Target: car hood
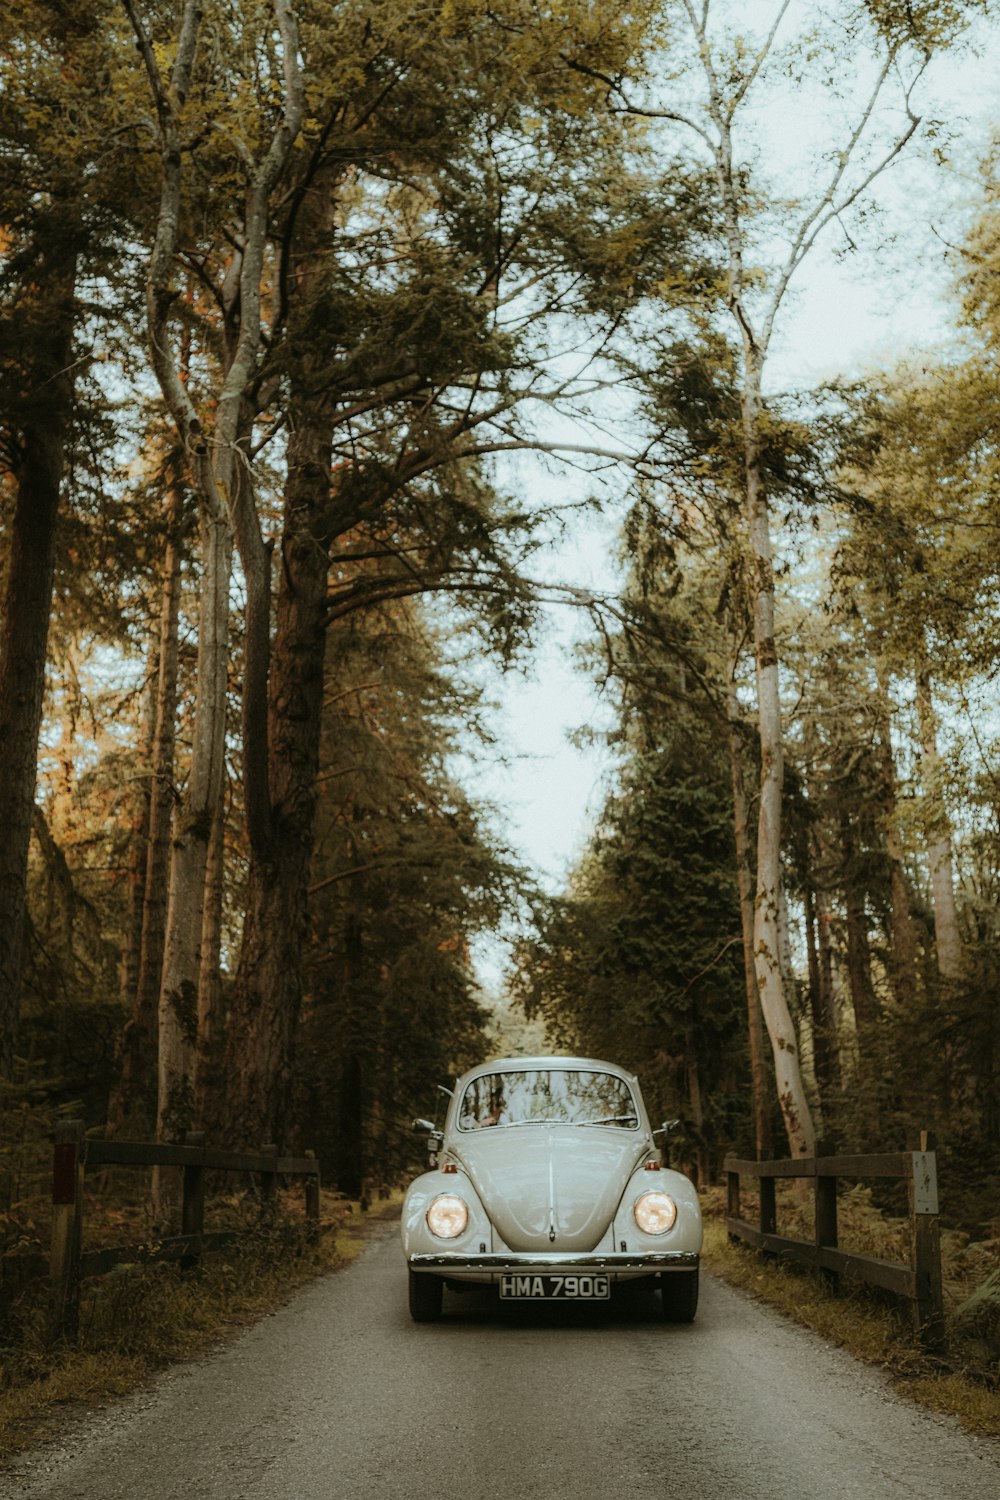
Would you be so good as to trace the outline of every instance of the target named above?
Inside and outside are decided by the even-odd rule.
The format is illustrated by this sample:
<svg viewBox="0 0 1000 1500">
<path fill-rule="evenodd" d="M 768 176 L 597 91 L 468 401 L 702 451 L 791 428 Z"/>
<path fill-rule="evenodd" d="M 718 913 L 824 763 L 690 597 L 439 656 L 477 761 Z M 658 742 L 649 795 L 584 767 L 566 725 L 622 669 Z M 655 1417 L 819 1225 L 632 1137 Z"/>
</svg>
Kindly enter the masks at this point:
<svg viewBox="0 0 1000 1500">
<path fill-rule="evenodd" d="M 487 1129 L 453 1144 L 451 1149 L 469 1176 L 491 1220 L 508 1249 L 516 1251 L 566 1250 L 584 1252 L 595 1248 L 606 1231 L 621 1198 L 626 1181 L 649 1147 L 641 1132 L 568 1125 L 512 1125 Z"/>
</svg>

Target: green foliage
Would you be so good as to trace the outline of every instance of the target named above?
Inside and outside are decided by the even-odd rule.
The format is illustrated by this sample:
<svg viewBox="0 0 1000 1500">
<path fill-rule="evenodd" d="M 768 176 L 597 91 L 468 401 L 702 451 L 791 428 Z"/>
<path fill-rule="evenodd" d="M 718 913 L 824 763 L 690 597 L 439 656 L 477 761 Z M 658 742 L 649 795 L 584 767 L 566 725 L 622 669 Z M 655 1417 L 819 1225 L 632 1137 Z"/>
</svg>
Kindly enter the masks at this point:
<svg viewBox="0 0 1000 1500">
<path fill-rule="evenodd" d="M 741 1133 L 746 1091 L 741 957 L 732 854 L 730 767 L 723 754 L 724 614 L 744 623 L 740 361 L 727 314 L 725 222 L 709 165 L 684 147 L 673 108 L 693 76 L 678 13 L 654 4 L 457 0 L 429 10 L 398 0 L 303 1 L 300 12 L 306 112 L 287 173 L 269 208 L 261 358 L 247 397 L 263 534 L 280 534 L 285 433 L 305 405 L 324 414 L 332 438 L 330 668 L 298 1125 L 340 1180 L 369 1190 L 411 1156 L 410 1115 L 437 1113 L 435 1084 L 483 1052 L 485 1019 L 468 958 L 468 940 L 519 901 L 523 880 L 450 770 L 449 752 L 481 707 L 450 678 L 443 637 L 408 600 L 445 591 L 504 662 L 530 642 L 535 606 L 522 573 L 548 516 L 538 497 L 498 495 L 492 453 L 539 444 L 631 393 L 648 448 L 623 538 L 632 569 L 622 631 L 604 635 L 601 671 L 620 694 L 620 775 L 570 890 L 543 910 L 538 938 L 525 948 L 518 992 L 560 1042 L 632 1063 L 649 1083 L 656 1111 L 685 1117 L 688 1149 L 712 1153 Z M 965 290 L 974 357 L 844 392 L 842 422 L 774 396 L 760 419 L 763 479 L 790 523 L 778 547 L 789 737 L 787 865 L 793 899 L 824 898 L 839 998 L 846 1130 L 900 1129 L 933 1103 L 948 1152 L 975 1162 L 962 1187 L 968 1204 L 994 1181 L 998 1104 L 997 798 L 988 743 L 978 772 L 971 744 L 988 715 L 955 740 L 936 794 L 957 816 L 968 966 L 960 988 L 938 987 L 907 692 L 918 654 L 927 653 L 954 722 L 996 676 L 997 189 L 988 164 L 985 211 L 969 245 Z M 136 674 L 153 626 L 164 486 L 177 483 L 181 449 L 164 457 L 159 413 L 147 409 L 140 287 L 160 201 L 155 122 L 146 82 L 118 0 L 15 0 L 0 17 L 0 429 L 3 520 L 11 511 L 23 420 L 47 409 L 32 370 L 52 314 L 53 264 L 75 264 L 74 414 L 50 643 L 50 692 L 30 890 L 32 929 L 23 1048 L 26 1076 L 4 1145 L 15 1184 L 30 1175 L 20 1145 L 74 1099 L 99 1118 L 119 1023 L 116 965 L 125 937 L 129 798 L 144 770 Z M 181 224 L 170 324 L 194 403 L 208 417 L 244 311 L 234 293 L 249 173 L 277 120 L 282 87 L 267 0 L 236 6 L 205 0 L 193 87 L 184 105 Z M 810 19 L 760 76 L 773 95 L 810 72 L 832 84 L 836 118 L 852 95 L 837 37 L 867 49 L 936 50 L 982 7 L 950 0 L 858 2 Z M 759 182 L 748 151 L 733 187 L 748 232 L 744 291 L 756 317 L 795 204 Z M 920 960 L 913 994 L 893 990 L 889 832 L 902 841 Z M 845 1003 L 849 905 L 861 916 L 879 1019 L 863 1046 Z M 713 41 L 723 96 L 733 102 L 755 53 L 742 7 L 730 6 Z M 240 787 L 233 796 L 225 898 L 228 963 L 235 957 L 246 860 Z M 142 6 L 161 67 L 175 47 L 177 5 Z M 901 750 L 901 811 L 883 807 L 885 736 Z M 877 723 L 873 663 L 885 669 L 896 695 L 891 729 Z M 199 575 L 194 544 L 185 560 L 184 666 Z M 193 684 L 186 673 L 176 783 L 183 784 Z M 624 103 L 663 86 L 659 124 Z M 874 1079 L 876 1120 L 859 1094 Z"/>
<path fill-rule="evenodd" d="M 566 896 L 552 900 L 542 914 L 539 936 L 520 950 L 516 992 L 529 1013 L 543 1016 L 550 1036 L 572 1050 L 618 1060 L 641 1074 L 654 1113 L 678 1114 L 683 1118 L 682 1150 L 690 1154 L 707 1147 L 713 1158 L 740 1130 L 744 1099 L 742 956 L 725 767 L 702 735 L 688 723 L 669 748 L 631 756 Z M 690 1096 L 694 1069 L 703 1104 Z"/>
<path fill-rule="evenodd" d="M 987 538 L 997 472 L 993 436 L 997 425 L 996 382 L 990 361 L 975 357 L 961 364 L 896 372 L 853 402 L 851 440 L 843 455 L 843 483 L 855 494 L 850 528 L 840 548 L 835 576 L 863 613 L 872 647 L 904 671 L 926 650 L 939 674 L 961 679 L 971 670 L 993 672 L 998 652 L 990 608 L 998 583 L 996 553 Z"/>
<path fill-rule="evenodd" d="M 174 1263 L 121 1265 L 108 1275 L 85 1282 L 81 1300 L 79 1335 L 74 1345 L 50 1346 L 47 1331 L 50 1309 L 47 1280 L 32 1263 L 32 1277 L 19 1285 L 7 1263 L 0 1304 L 0 1451 L 4 1458 L 50 1434 L 53 1415 L 142 1387 L 166 1363 L 192 1358 L 215 1347 L 238 1326 L 254 1321 L 281 1305 L 298 1286 L 342 1264 L 340 1237 L 329 1234 L 330 1222 L 318 1242 L 295 1213 L 291 1221 L 248 1226 L 243 1212 L 240 1240 L 223 1250 L 206 1253 L 198 1267 L 189 1271 Z M 91 1217 L 91 1230 L 104 1245 L 127 1242 L 132 1231 L 119 1204 L 103 1203 Z M 235 1226 L 237 1204 L 223 1205 L 229 1226 Z M 256 1216 L 259 1204 L 245 1205 Z"/>
<path fill-rule="evenodd" d="M 894 46 L 913 45 L 928 52 L 955 42 L 976 15 L 986 13 L 986 0 L 918 0 L 864 0 L 861 10 L 868 15 L 879 32 Z"/>
<path fill-rule="evenodd" d="M 461 692 L 436 663 L 443 639 L 412 605 L 392 604 L 335 628 L 331 635 L 317 855 L 314 862 L 313 933 L 299 1072 L 299 1130 L 321 1153 L 326 1175 L 351 1194 L 391 1184 L 417 1159 L 410 1123 L 415 1115 L 439 1115 L 436 1087 L 485 1054 L 485 1017 L 469 959 L 468 942 L 477 931 L 492 926 L 517 898 L 522 875 L 484 830 L 482 814 L 449 774 L 448 757 L 462 724 L 472 727 L 478 712 L 476 699 Z"/>
<path fill-rule="evenodd" d="M 27 1069 L 27 1082 L 0 1084 L 0 1252 L 0 1256 L 24 1250 L 40 1250 L 34 1217 L 38 1202 L 50 1197 L 52 1160 L 51 1137 L 60 1110 L 53 1100 L 63 1081 L 48 1077 L 37 1063 L 33 1069 Z"/>
<path fill-rule="evenodd" d="M 742 1130 L 746 1104 L 745 1008 L 741 930 L 734 857 L 731 776 L 711 654 L 716 628 L 705 608 L 712 580 L 699 578 L 693 561 L 678 548 L 672 567 L 662 566 L 657 584 L 648 576 L 646 598 L 635 597 L 630 628 L 608 637 L 600 661 L 618 693 L 620 721 L 610 737 L 621 747 L 617 778 L 566 893 L 542 906 L 537 938 L 523 945 L 518 957 L 515 992 L 529 1014 L 541 1016 L 552 1039 L 577 1052 L 619 1060 L 639 1073 L 656 1116 L 679 1116 L 683 1123 L 677 1147 L 682 1159 L 705 1170 Z M 635 563 L 633 592 L 647 574 Z M 645 532 L 637 557 L 652 544 Z"/>
<path fill-rule="evenodd" d="M 861 1049 L 863 1067 L 854 1084 L 881 1097 L 877 1119 L 901 1138 L 916 1125 L 932 1119 L 951 1167 L 953 1212 L 976 1223 L 983 1192 L 994 1174 L 997 1107 L 996 946 L 993 899 L 997 879 L 996 798 L 989 725 L 982 713 L 999 658 L 993 606 L 999 581 L 995 548 L 990 544 L 996 476 L 996 405 L 991 354 L 986 350 L 959 363 L 897 372 L 856 396 L 842 474 L 847 500 L 831 574 L 833 586 L 826 628 L 842 632 L 840 652 L 829 651 L 827 673 L 837 711 L 814 716 L 840 744 L 828 770 L 828 810 L 840 807 L 858 831 L 853 867 L 839 878 L 854 881 L 876 932 L 874 973 L 882 1010 L 878 1029 Z M 951 832 L 964 959 L 961 980 L 942 981 L 933 959 L 935 903 L 924 851 L 942 828 Z M 921 959 L 905 994 L 887 985 L 895 960 L 889 922 L 885 839 L 894 833 L 905 854 L 910 919 Z M 933 688 L 943 746 L 937 765 L 922 748 L 910 701 Z M 891 734 L 900 762 L 896 809 L 887 822 L 881 802 L 877 741 Z M 864 1100 L 855 1097 L 845 1116 L 871 1140 L 873 1121 L 863 1128 Z M 886 719 L 878 725 L 876 676 Z M 894 694 L 892 730 L 886 691 L 891 682 Z M 855 703 L 853 731 L 844 699 Z M 918 1058 L 909 1039 L 923 1038 Z"/>
</svg>

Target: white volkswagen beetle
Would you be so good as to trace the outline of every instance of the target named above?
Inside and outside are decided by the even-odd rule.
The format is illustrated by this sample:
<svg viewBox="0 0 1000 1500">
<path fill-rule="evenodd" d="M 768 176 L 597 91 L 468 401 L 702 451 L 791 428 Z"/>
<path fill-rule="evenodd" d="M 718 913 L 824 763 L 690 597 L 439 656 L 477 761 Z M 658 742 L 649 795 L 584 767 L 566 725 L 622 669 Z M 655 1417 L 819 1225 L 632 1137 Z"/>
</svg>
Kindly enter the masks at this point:
<svg viewBox="0 0 1000 1500">
<path fill-rule="evenodd" d="M 702 1223 L 695 1187 L 685 1175 L 662 1166 L 636 1078 L 614 1064 L 577 1057 L 543 1056 L 490 1061 L 467 1072 L 452 1091 L 443 1132 L 427 1121 L 414 1122 L 430 1134 L 431 1169 L 412 1182 L 403 1206 L 402 1237 L 408 1270 L 410 1312 L 417 1322 L 440 1318 L 444 1286 L 493 1285 L 503 1300 L 596 1301 L 609 1299 L 614 1283 L 650 1277 L 659 1282 L 663 1315 L 670 1322 L 691 1322 L 697 1309 Z"/>
</svg>

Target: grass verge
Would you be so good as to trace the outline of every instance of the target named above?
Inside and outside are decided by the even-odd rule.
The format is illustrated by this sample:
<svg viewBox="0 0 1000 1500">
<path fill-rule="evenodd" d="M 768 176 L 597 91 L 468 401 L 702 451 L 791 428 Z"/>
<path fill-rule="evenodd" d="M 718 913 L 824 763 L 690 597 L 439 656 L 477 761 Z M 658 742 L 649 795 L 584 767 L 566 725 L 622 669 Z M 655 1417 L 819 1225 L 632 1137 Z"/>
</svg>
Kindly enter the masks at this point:
<svg viewBox="0 0 1000 1500">
<path fill-rule="evenodd" d="M 722 1191 L 710 1190 L 706 1197 L 704 1262 L 709 1271 L 858 1357 L 887 1371 L 896 1390 L 930 1409 L 956 1417 L 968 1430 L 983 1436 L 1000 1437 L 1000 1390 L 996 1369 L 981 1366 L 974 1352 L 968 1353 L 961 1323 L 949 1320 L 947 1356 L 928 1356 L 915 1344 L 907 1309 L 871 1288 L 850 1285 L 841 1296 L 832 1295 L 817 1276 L 805 1268 L 773 1260 L 765 1261 L 755 1249 L 741 1242 L 731 1242 L 726 1234 Z"/>
<path fill-rule="evenodd" d="M 142 1385 L 167 1364 L 194 1358 L 281 1305 L 299 1287 L 322 1274 L 342 1268 L 358 1255 L 374 1223 L 395 1212 L 393 1200 L 377 1203 L 367 1214 L 331 1195 L 324 1195 L 319 1235 L 309 1236 L 302 1221 L 261 1225 L 225 1249 L 206 1254 L 197 1268 L 183 1271 L 177 1264 L 127 1265 L 84 1284 L 81 1297 L 79 1334 L 75 1343 L 49 1348 L 44 1338 L 47 1310 L 45 1283 L 27 1286 L 0 1325 L 0 1462 L 57 1433 L 66 1423 Z"/>
</svg>

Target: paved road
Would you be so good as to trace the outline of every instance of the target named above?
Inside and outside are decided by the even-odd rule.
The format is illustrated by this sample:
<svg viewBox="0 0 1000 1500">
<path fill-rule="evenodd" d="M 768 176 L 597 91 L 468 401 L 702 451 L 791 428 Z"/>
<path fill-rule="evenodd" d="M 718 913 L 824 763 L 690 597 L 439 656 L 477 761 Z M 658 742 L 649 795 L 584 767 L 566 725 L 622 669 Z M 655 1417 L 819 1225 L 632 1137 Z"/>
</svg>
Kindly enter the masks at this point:
<svg viewBox="0 0 1000 1500">
<path fill-rule="evenodd" d="M 1000 1450 L 898 1400 L 878 1375 L 719 1283 L 708 1281 L 697 1321 L 690 1328 L 663 1325 L 650 1298 L 614 1315 L 575 1309 L 512 1312 L 472 1298 L 446 1298 L 447 1318 L 439 1325 L 413 1325 L 408 1318 L 401 1256 L 392 1225 L 348 1271 L 307 1288 L 292 1303 L 213 1356 L 170 1372 L 151 1389 L 95 1417 L 0 1480 L 0 1496 L 28 1500 L 402 1500 L 749 1500 L 879 1500 L 1000 1496 Z"/>
</svg>

